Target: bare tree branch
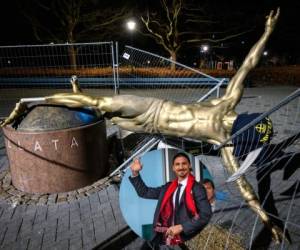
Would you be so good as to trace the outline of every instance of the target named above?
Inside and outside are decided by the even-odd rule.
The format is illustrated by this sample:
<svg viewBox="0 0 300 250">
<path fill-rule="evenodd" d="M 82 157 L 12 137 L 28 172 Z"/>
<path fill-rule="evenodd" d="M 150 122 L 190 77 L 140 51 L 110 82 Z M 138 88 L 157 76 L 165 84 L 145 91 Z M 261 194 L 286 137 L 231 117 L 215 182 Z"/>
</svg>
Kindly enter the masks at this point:
<svg viewBox="0 0 300 250">
<path fill-rule="evenodd" d="M 249 32 L 249 30 L 243 31 L 232 27 L 224 29 L 223 24 L 220 20 L 216 19 L 218 15 L 210 17 L 204 5 L 199 5 L 203 2 L 184 0 L 160 0 L 162 12 L 160 16 L 156 11 L 152 16 L 147 10 L 146 15 L 142 16 L 141 19 L 145 29 L 144 34 L 145 35 L 154 39 L 156 43 L 160 45 L 169 53 L 172 58 L 176 58 L 177 53 L 183 45 L 190 44 L 196 44 L 202 42 L 206 42 L 216 44 L 242 35 Z M 220 31 L 221 28 L 225 30 Z"/>
</svg>

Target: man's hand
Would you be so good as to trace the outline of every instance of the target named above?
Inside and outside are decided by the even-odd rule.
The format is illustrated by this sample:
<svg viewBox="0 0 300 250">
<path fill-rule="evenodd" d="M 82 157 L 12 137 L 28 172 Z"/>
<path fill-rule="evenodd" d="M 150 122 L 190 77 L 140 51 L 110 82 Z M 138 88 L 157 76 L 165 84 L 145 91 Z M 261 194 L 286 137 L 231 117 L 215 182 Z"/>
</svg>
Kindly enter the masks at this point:
<svg viewBox="0 0 300 250">
<path fill-rule="evenodd" d="M 132 176 L 136 176 L 140 173 L 138 172 L 141 171 L 142 167 L 142 165 L 139 159 L 138 158 L 134 159 L 134 160 L 130 167 L 132 172 Z"/>
<path fill-rule="evenodd" d="M 169 227 L 167 231 L 166 232 L 166 236 L 169 237 L 173 237 L 179 234 L 183 231 L 183 229 L 182 225 L 178 224 L 180 225 L 176 225 Z"/>
</svg>

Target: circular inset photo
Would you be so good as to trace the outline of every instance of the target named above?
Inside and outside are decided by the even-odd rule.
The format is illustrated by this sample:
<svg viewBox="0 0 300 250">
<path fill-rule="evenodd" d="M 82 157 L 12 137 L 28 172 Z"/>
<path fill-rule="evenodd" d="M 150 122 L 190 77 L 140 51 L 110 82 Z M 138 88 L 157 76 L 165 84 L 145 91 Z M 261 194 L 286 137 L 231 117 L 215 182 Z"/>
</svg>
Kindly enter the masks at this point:
<svg viewBox="0 0 300 250">
<path fill-rule="evenodd" d="M 147 240 L 151 239 L 152 233 L 152 226 L 154 215 L 158 200 L 154 199 L 148 199 L 140 198 L 129 179 L 132 173 L 130 167 L 126 171 L 121 183 L 119 195 L 121 212 L 126 222 L 133 231 L 142 238 Z M 158 187 L 165 184 L 167 182 L 174 180 L 176 177 L 172 169 L 172 163 L 173 157 L 178 153 L 183 151 L 172 148 L 162 148 L 164 149 L 154 150 L 149 152 L 140 157 L 140 161 L 143 167 L 139 174 L 147 187 Z M 192 168 L 192 172 L 198 182 L 199 181 L 205 178 L 212 178 L 207 170 L 202 166 L 200 161 L 199 161 L 189 154 L 185 154 L 189 156 Z"/>
</svg>

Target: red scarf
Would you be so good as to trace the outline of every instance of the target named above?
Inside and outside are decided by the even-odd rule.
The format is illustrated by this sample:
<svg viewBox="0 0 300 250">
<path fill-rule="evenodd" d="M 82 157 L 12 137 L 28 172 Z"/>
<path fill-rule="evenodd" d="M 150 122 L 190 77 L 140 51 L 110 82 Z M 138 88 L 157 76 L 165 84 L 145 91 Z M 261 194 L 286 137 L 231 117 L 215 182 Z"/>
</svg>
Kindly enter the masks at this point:
<svg viewBox="0 0 300 250">
<path fill-rule="evenodd" d="M 176 178 L 169 186 L 164 196 L 161 204 L 160 211 L 158 217 L 158 222 L 156 226 L 155 231 L 163 233 L 165 233 L 168 228 L 172 225 L 173 215 L 173 206 L 172 197 L 178 185 L 178 179 Z M 193 175 L 189 174 L 185 191 L 185 200 L 187 208 L 194 218 L 195 217 L 199 217 L 195 203 L 192 193 L 192 188 L 194 184 L 195 180 L 195 178 Z M 174 245 L 182 243 L 182 241 L 180 237 L 180 235 L 178 235 L 172 239 L 170 243 L 172 245 Z"/>
</svg>

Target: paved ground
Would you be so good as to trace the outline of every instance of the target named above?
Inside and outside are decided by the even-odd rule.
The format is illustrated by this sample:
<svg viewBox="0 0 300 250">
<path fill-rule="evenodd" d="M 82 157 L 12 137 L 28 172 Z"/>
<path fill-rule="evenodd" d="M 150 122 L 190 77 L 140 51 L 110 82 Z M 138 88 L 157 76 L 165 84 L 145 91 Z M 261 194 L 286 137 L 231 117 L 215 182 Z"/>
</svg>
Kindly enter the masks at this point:
<svg viewBox="0 0 300 250">
<path fill-rule="evenodd" d="M 122 231 L 126 236 L 126 224 L 121 214 L 118 203 L 118 185 L 112 184 L 103 189 L 71 202 L 60 202 L 55 204 L 33 205 L 28 204 L 24 205 L 18 205 L 7 201 L 0 197 L 0 249 L 91 249 L 104 243 L 117 236 L 122 236 Z M 238 107 L 238 111 L 260 112 L 270 108 L 281 99 L 291 93 L 296 88 L 264 88 L 258 89 L 254 88 L 246 90 L 242 103 Z M 296 128 L 300 129 L 299 98 L 290 105 L 289 105 L 286 111 L 274 115 L 275 123 L 284 125 L 279 127 L 278 134 L 279 135 L 292 133 Z M 253 222 L 253 217 L 248 216 L 248 212 L 244 212 L 244 216 L 239 217 L 245 221 L 241 221 L 235 218 L 241 210 L 236 208 L 233 213 L 226 215 L 232 219 L 236 219 L 236 223 L 240 223 L 244 229 L 248 223 Z M 0 174 L 9 167 L 3 144 L 3 136 L 0 135 Z M 11 97 L 4 99 L 0 99 L 2 105 L 0 109 L 1 114 L 7 114 L 8 107 L 12 105 L 15 99 L 19 98 L 14 91 Z M 142 241 L 137 240 L 122 249 L 137 249 Z M 299 224 L 299 214 L 292 210 L 290 216 L 294 216 L 294 225 L 296 229 Z M 121 249 L 122 241 L 127 245 L 126 237 L 135 238 L 131 235 L 125 237 L 118 242 L 114 249 Z M 299 201 L 295 201 L 291 207 L 299 206 Z M 282 210 L 289 208 L 289 203 L 282 206 Z M 299 171 L 293 178 L 299 179 Z M 218 217 L 214 217 L 214 222 L 219 221 Z M 284 116 L 288 113 L 288 117 Z M 41 94 L 37 92 L 34 94 Z"/>
</svg>

